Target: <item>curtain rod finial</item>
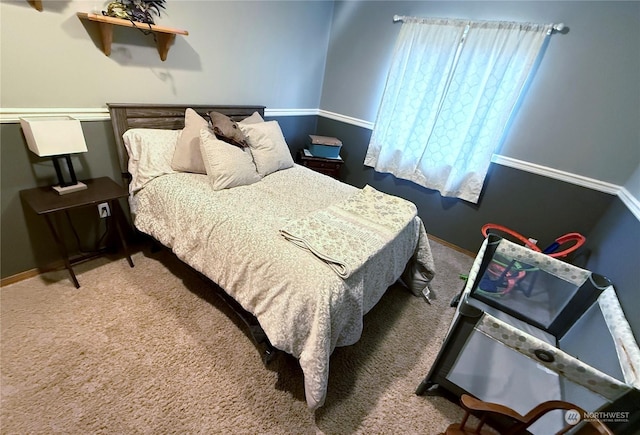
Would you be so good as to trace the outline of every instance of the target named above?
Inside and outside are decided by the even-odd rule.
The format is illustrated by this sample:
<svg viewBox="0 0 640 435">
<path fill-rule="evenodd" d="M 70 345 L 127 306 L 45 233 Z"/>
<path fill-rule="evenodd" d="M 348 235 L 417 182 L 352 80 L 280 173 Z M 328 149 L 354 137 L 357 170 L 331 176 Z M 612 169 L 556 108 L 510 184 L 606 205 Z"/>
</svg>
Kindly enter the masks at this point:
<svg viewBox="0 0 640 435">
<path fill-rule="evenodd" d="M 402 17 L 398 15 L 394 15 L 393 17 L 393 21 L 395 22 L 402 21 Z"/>
</svg>

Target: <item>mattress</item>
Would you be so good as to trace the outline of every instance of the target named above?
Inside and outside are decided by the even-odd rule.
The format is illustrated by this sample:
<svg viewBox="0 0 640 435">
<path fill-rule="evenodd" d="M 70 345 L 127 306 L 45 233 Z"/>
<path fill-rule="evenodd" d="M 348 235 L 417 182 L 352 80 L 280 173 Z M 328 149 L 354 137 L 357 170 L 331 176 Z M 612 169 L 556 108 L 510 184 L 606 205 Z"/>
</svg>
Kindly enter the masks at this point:
<svg viewBox="0 0 640 435">
<path fill-rule="evenodd" d="M 337 274 L 324 262 L 283 238 L 279 231 L 287 224 L 357 194 L 358 189 L 298 165 L 275 172 L 254 184 L 216 191 L 212 189 L 206 175 L 189 173 L 173 173 L 156 177 L 130 197 L 135 227 L 170 248 L 183 261 L 215 282 L 246 309 L 256 317 L 273 346 L 298 358 L 304 375 L 305 393 L 308 406 L 314 410 L 323 405 L 326 396 L 330 355 L 336 347 L 354 344 L 362 334 L 364 316 L 380 299 L 388 287 L 409 271 L 417 272 L 428 281 L 433 275 L 433 261 L 424 225 L 418 216 L 412 219 L 394 240 L 375 253 L 367 262 L 344 279 Z"/>
</svg>

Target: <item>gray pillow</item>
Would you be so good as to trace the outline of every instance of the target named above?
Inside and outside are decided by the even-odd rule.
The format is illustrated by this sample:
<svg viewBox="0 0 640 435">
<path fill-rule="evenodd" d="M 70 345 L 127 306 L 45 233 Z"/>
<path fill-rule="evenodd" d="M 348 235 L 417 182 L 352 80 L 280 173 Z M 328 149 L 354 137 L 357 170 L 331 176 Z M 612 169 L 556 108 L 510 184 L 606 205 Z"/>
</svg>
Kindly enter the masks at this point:
<svg viewBox="0 0 640 435">
<path fill-rule="evenodd" d="M 247 146 L 246 139 L 237 122 L 233 121 L 230 117 L 218 112 L 213 111 L 208 113 L 211 120 L 211 127 L 217 138 L 226 142 L 243 148 Z"/>
</svg>

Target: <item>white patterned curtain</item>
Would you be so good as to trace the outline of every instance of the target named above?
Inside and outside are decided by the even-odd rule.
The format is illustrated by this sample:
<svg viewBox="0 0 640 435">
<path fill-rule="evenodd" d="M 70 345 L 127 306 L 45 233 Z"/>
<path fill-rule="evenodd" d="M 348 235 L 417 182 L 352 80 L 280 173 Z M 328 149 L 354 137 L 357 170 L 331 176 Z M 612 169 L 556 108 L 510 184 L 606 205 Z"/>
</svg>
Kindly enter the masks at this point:
<svg viewBox="0 0 640 435">
<path fill-rule="evenodd" d="M 501 141 L 511 114 L 547 35 L 551 32 L 552 25 L 499 22 L 471 22 L 459 20 L 429 19 L 404 21 L 394 51 L 394 56 L 364 163 L 379 172 L 386 172 L 438 191 L 444 196 L 450 196 L 477 203 L 493 155 Z"/>
</svg>

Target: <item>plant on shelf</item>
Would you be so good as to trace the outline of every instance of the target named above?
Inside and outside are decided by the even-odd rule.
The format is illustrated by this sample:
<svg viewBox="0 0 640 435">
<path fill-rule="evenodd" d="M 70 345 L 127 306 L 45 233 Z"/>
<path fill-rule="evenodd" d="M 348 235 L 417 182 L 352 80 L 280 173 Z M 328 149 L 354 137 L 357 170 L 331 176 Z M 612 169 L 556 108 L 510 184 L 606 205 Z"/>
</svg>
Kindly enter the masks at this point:
<svg viewBox="0 0 640 435">
<path fill-rule="evenodd" d="M 133 22 L 139 22 L 151 25 L 151 24 L 155 24 L 153 15 L 160 17 L 161 11 L 160 9 L 165 9 L 165 0 L 117 0 L 107 4 L 107 10 L 102 12 L 103 15 L 113 17 L 129 20 Z"/>
</svg>

